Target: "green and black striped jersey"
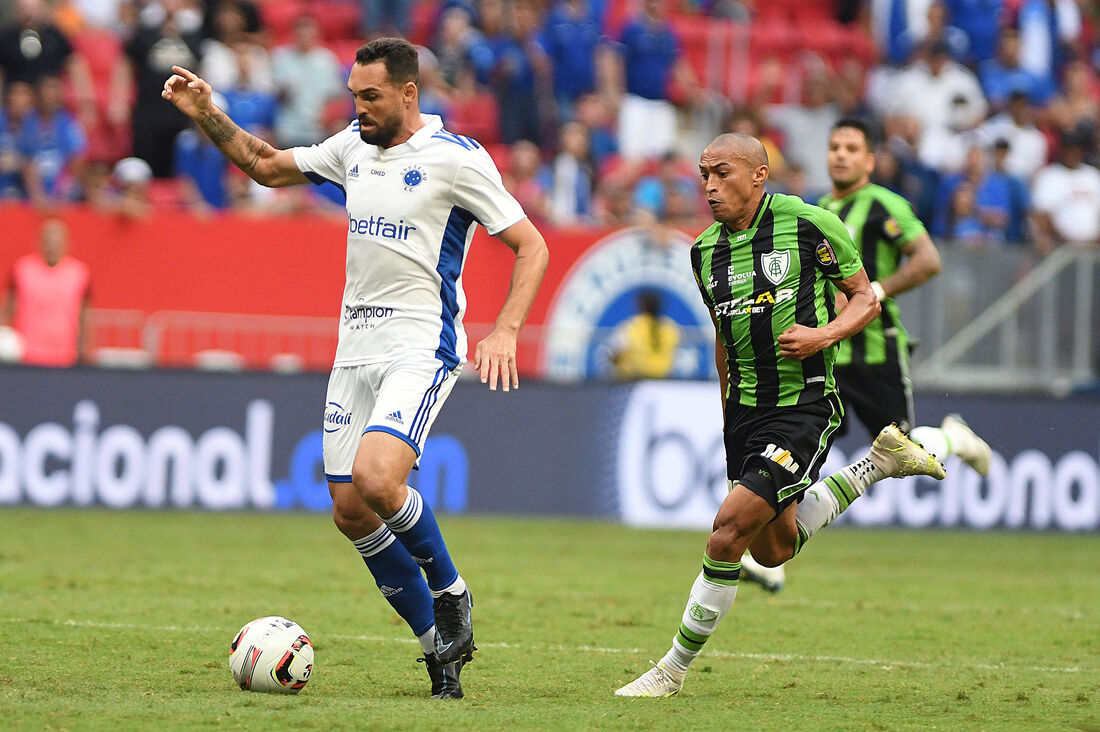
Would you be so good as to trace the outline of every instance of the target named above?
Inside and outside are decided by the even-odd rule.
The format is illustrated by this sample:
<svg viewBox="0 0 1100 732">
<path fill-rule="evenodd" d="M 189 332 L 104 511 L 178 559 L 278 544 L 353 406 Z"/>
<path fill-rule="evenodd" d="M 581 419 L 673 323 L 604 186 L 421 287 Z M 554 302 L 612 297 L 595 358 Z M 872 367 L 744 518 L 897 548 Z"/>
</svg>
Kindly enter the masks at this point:
<svg viewBox="0 0 1100 732">
<path fill-rule="evenodd" d="M 834 317 L 831 299 L 827 298 L 826 278 L 841 280 L 856 274 L 862 266 L 858 253 L 839 218 L 794 196 L 766 193 L 749 229 L 731 232 L 724 224 L 715 223 L 699 237 L 690 250 L 692 265 L 703 299 L 714 315 L 727 353 L 729 384 L 726 398 L 731 399 L 736 391 L 739 404 L 758 407 L 787 406 L 813 401 L 836 391 L 832 371 L 836 347 L 830 347 L 802 361 L 781 357 L 777 337 L 795 323 L 811 327 L 822 327 Z"/>
<path fill-rule="evenodd" d="M 860 252 L 869 279 L 881 281 L 895 272 L 899 266 L 902 248 L 926 231 L 909 204 L 903 197 L 879 185 L 867 184 L 839 200 L 826 195 L 817 204 L 841 218 Z M 865 328 L 840 344 L 837 360 L 838 366 L 850 363 L 882 364 L 901 353 L 907 355 L 908 337 L 901 320 L 899 307 L 892 297 L 881 302 L 882 314 Z M 896 343 L 887 343 L 888 336 L 896 336 Z"/>
</svg>

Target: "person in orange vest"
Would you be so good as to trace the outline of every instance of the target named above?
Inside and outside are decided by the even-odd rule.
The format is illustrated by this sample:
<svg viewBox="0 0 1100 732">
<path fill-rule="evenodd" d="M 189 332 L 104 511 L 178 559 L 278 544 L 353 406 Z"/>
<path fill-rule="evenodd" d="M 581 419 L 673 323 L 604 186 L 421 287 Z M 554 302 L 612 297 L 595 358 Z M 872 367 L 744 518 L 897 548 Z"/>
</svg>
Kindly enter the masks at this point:
<svg viewBox="0 0 1100 732">
<path fill-rule="evenodd" d="M 90 292 L 90 270 L 86 264 L 68 255 L 69 231 L 65 222 L 57 218 L 48 218 L 41 225 L 39 251 L 27 254 L 16 260 L 12 270 L 6 303 L 0 314 L 0 325 L 11 325 L 22 339 L 22 362 L 26 364 L 59 367 L 73 366 L 82 360 L 86 352 L 88 311 Z"/>
</svg>

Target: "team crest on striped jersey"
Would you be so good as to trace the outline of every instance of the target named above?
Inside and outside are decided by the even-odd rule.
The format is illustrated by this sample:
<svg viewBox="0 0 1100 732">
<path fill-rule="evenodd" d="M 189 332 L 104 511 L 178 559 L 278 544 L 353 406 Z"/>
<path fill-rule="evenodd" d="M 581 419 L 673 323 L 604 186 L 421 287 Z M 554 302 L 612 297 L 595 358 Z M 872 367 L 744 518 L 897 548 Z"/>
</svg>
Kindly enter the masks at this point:
<svg viewBox="0 0 1100 732">
<path fill-rule="evenodd" d="M 790 250 L 782 250 L 766 253 L 761 255 L 761 267 L 766 278 L 773 284 L 777 285 L 781 283 L 788 274 L 790 262 Z"/>
</svg>

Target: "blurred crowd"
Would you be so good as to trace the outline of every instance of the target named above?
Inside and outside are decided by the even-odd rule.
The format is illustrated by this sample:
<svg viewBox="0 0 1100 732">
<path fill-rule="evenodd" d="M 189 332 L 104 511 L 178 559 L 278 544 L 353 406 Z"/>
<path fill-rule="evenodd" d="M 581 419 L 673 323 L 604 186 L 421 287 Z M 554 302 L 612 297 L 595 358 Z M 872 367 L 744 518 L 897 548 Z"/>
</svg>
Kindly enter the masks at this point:
<svg viewBox="0 0 1100 732">
<path fill-rule="evenodd" d="M 1100 119 L 1100 7 L 1088 0 L 344 0 L 20 0 L 0 18 L 0 197 L 26 199 L 43 206 L 72 201 L 136 217 L 164 207 L 205 214 L 228 209 L 261 214 L 310 210 L 342 215 L 342 193 L 334 187 L 265 190 L 234 169 L 159 93 L 174 64 L 197 70 L 218 92 L 217 103 L 243 127 L 281 147 L 312 144 L 347 125 L 353 114 L 345 78 L 356 48 L 367 38 L 400 33 L 420 46 L 422 110 L 442 115 L 449 129 L 478 139 L 496 159 L 510 188 L 534 219 L 559 226 L 615 226 L 656 221 L 691 228 L 707 221 L 695 165 L 701 148 L 720 131 L 748 132 L 764 140 L 771 160 L 771 188 L 813 200 L 830 189 L 825 156 L 831 125 L 842 116 L 860 116 L 878 129 L 876 181 L 906 196 L 934 236 L 970 247 L 1031 245 L 1043 254 L 1059 244 L 1100 241 L 1100 172 L 1096 170 Z"/>
</svg>

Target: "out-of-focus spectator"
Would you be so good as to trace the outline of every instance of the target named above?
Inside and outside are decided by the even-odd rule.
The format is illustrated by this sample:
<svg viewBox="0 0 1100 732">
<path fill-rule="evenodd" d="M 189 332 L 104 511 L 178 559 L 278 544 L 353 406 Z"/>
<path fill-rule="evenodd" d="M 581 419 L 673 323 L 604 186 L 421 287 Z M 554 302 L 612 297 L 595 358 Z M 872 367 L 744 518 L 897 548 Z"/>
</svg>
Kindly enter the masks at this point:
<svg viewBox="0 0 1100 732">
<path fill-rule="evenodd" d="M 634 190 L 634 206 L 636 210 L 646 213 L 656 222 L 666 221 L 670 218 L 669 204 L 675 197 L 679 203 L 679 197 L 686 196 L 701 200 L 697 178 L 691 174 L 690 165 L 677 154 L 669 151 L 663 156 L 657 169 L 653 174 L 647 175 L 639 180 Z"/>
<path fill-rule="evenodd" d="M 278 108 L 275 86 L 266 84 L 270 79 L 270 68 L 267 69 L 268 79 L 254 84 L 253 77 L 252 55 L 247 44 L 233 48 L 233 56 L 236 66 L 236 84 L 221 90 L 228 106 L 233 109 L 233 119 L 243 129 L 259 137 L 269 139 Z"/>
<path fill-rule="evenodd" d="M 36 108 L 24 121 L 19 143 L 27 163 L 25 180 L 30 197 L 38 206 L 69 199 L 73 188 L 81 173 L 80 169 L 88 146 L 86 135 L 78 122 L 64 106 L 62 81 L 57 77 L 45 76 L 39 82 Z"/>
<path fill-rule="evenodd" d="M 1067 46 L 1079 35 L 1081 24 L 1080 12 L 1074 0 L 1023 0 L 1019 8 L 1015 24 L 1019 30 L 1021 42 L 1020 62 L 1022 67 L 1051 85 L 1055 83 L 1057 70 L 1063 66 Z"/>
<path fill-rule="evenodd" d="M 244 15 L 244 25 L 243 30 L 247 39 L 254 43 L 265 43 L 265 34 L 262 25 L 262 19 L 257 6 L 252 0 L 202 0 L 204 11 L 201 22 L 201 34 L 203 38 L 216 38 L 218 34 L 217 24 L 222 8 L 228 5 L 234 6 Z M 94 2 L 100 0 L 87 0 Z"/>
<path fill-rule="evenodd" d="M 474 27 L 471 12 L 461 7 L 451 7 L 442 10 L 438 30 L 432 48 L 440 67 L 440 71 L 445 81 L 452 86 L 457 86 L 460 71 L 472 64 L 474 69 L 483 75 L 478 81 L 483 81 L 492 65 L 492 51 L 484 42 L 481 32 Z"/>
<path fill-rule="evenodd" d="M 982 248 L 998 240 L 998 232 L 983 219 L 977 206 L 975 186 L 970 182 L 966 181 L 957 187 L 951 196 L 948 229 L 947 234 L 957 243 L 967 248 Z"/>
<path fill-rule="evenodd" d="M 993 170 L 988 152 L 982 146 L 973 146 L 967 153 L 965 165 L 960 173 L 944 176 L 941 182 L 940 201 L 937 207 L 937 217 L 931 229 L 934 233 L 944 235 L 968 246 L 977 247 L 1003 243 L 1007 238 L 1012 222 L 1015 190 L 1009 178 L 1004 173 Z"/>
<path fill-rule="evenodd" d="M 1008 219 L 1005 231 L 1005 237 L 1010 243 L 1022 243 L 1026 235 L 1025 226 L 1028 208 L 1030 204 L 1030 196 L 1025 179 L 1011 172 L 1007 164 L 1011 154 L 1011 142 L 1005 139 L 997 139 L 993 145 L 993 168 L 987 180 L 986 191 L 987 200 L 1003 201 L 1008 198 Z M 983 204 L 983 199 L 979 198 L 979 205 Z"/>
<path fill-rule="evenodd" d="M 418 85 L 420 110 L 424 114 L 437 115 L 448 121 L 451 117 L 452 99 L 455 91 L 444 79 L 437 59 L 431 50 L 422 46 L 417 46 L 420 78 Z"/>
<path fill-rule="evenodd" d="M 821 71 L 807 80 L 804 104 L 771 105 L 766 111 L 768 122 L 782 131 L 786 141 L 785 152 L 788 162 L 806 171 L 806 182 L 813 199 L 829 190 L 831 186 L 826 157 L 823 151 L 828 149 L 830 135 L 834 124 L 839 117 L 839 112 L 829 99 L 829 78 Z"/>
<path fill-rule="evenodd" d="M 1003 26 L 1004 0 L 945 0 L 945 5 L 952 25 L 962 30 L 968 39 L 968 54 L 962 59 L 971 62 L 981 62 L 994 56 L 999 31 Z"/>
<path fill-rule="evenodd" d="M 1007 110 L 989 119 L 977 129 L 978 139 L 988 146 L 999 140 L 1004 140 L 1008 143 L 1007 158 L 1005 162 L 1007 172 L 1018 177 L 1028 180 L 1046 163 L 1048 154 L 1047 140 L 1034 124 L 1033 112 L 1026 94 L 1020 90 L 1011 94 Z"/>
<path fill-rule="evenodd" d="M 887 114 L 906 114 L 918 120 L 925 131 L 935 127 L 958 129 L 971 129 L 983 120 L 988 107 L 978 80 L 971 71 L 951 59 L 947 45 L 941 41 L 935 41 L 926 47 L 923 59 L 916 62 L 899 74 L 885 101 Z"/>
<path fill-rule="evenodd" d="M 359 0 L 361 10 L 360 23 L 360 28 L 365 38 L 371 38 L 389 35 L 398 35 L 402 37 L 407 37 L 409 32 L 410 11 L 413 4 L 412 0 Z"/>
<path fill-rule="evenodd" d="M 1047 254 L 1060 244 L 1097 244 L 1100 240 L 1100 170 L 1083 162 L 1086 142 L 1078 133 L 1067 133 L 1061 139 L 1061 160 L 1045 167 L 1036 174 L 1032 184 L 1033 215 L 1033 237 L 1037 250 L 1042 254 Z"/>
<path fill-rule="evenodd" d="M 591 222 L 593 217 L 593 200 L 595 184 L 595 172 L 589 148 L 588 129 L 580 122 L 569 122 L 562 126 L 559 137 L 559 151 L 552 161 L 542 168 L 541 177 L 548 201 L 548 211 L 551 222 L 560 225 L 572 225 Z"/>
<path fill-rule="evenodd" d="M 588 94 L 578 98 L 576 106 L 576 120 L 584 125 L 588 131 L 590 153 L 598 171 L 602 170 L 604 164 L 618 152 L 617 136 L 614 126 L 614 114 L 602 96 Z"/>
<path fill-rule="evenodd" d="M 1039 76 L 1023 68 L 1019 63 L 1020 47 L 1019 33 L 1014 29 L 1006 28 L 1002 30 L 995 58 L 984 60 L 979 67 L 979 79 L 984 93 L 991 106 L 996 109 L 1003 109 L 1009 102 L 1012 93 L 1023 93 L 1034 104 L 1043 106 L 1053 93 L 1053 88 L 1048 79 Z"/>
<path fill-rule="evenodd" d="M 214 36 L 204 41 L 202 45 L 202 58 L 200 75 L 216 90 L 237 90 L 273 94 L 275 90 L 271 61 L 265 47 L 252 41 L 247 33 L 247 16 L 242 6 L 234 2 L 223 2 L 218 7 L 214 23 Z"/>
<path fill-rule="evenodd" d="M 1050 123 L 1058 130 L 1075 130 L 1089 137 L 1094 137 L 1100 124 L 1100 99 L 1097 92 L 1094 70 L 1090 68 L 1087 62 L 1078 60 L 1070 63 L 1065 68 L 1061 91 L 1052 99 L 1048 109 Z"/>
<path fill-rule="evenodd" d="M 154 173 L 147 162 L 138 157 L 127 157 L 115 164 L 112 173 L 118 192 L 115 204 L 116 211 L 122 216 L 135 219 L 148 217 L 152 210 L 149 194 L 149 187 Z"/>
<path fill-rule="evenodd" d="M 964 30 L 950 23 L 952 15 L 946 3 L 937 1 L 926 4 L 923 19 L 913 18 L 896 37 L 891 46 L 891 59 L 899 63 L 911 58 L 923 46 L 935 41 L 944 43 L 951 57 L 960 62 L 966 61 L 970 57 L 971 45 L 970 38 Z M 912 3 L 913 9 L 910 13 L 917 11 L 923 4 L 919 3 Z M 904 6 L 909 4 L 905 3 L 896 3 Z"/>
<path fill-rule="evenodd" d="M 876 166 L 872 174 L 872 180 L 905 197 L 911 204 L 918 217 L 927 227 L 934 219 L 939 173 L 922 162 L 917 153 L 917 145 L 920 139 L 920 124 L 911 117 L 900 116 L 888 118 L 884 124 L 884 143 L 876 152 Z"/>
<path fill-rule="evenodd" d="M 539 149 L 532 141 L 521 140 L 511 145 L 509 169 L 503 176 L 506 187 L 523 207 L 526 213 L 536 220 L 544 220 L 548 218 L 547 193 L 539 177 L 539 172 L 541 163 Z"/>
<path fill-rule="evenodd" d="M 23 363 L 35 365 L 64 367 L 74 365 L 85 356 L 86 346 L 88 302 L 90 295 L 90 271 L 86 264 L 68 255 L 69 234 L 67 225 L 61 219 L 49 218 L 41 225 L 39 251 L 25 255 L 16 260 L 11 274 L 7 301 L 0 321 L 0 325 L 12 324 L 23 340 Z"/>
<path fill-rule="evenodd" d="M 276 115 L 275 126 L 276 139 L 281 147 L 306 146 L 320 142 L 324 135 L 321 117 L 326 104 L 330 100 L 346 93 L 346 83 L 340 62 L 331 51 L 322 46 L 319 26 L 315 18 L 304 14 L 294 24 L 294 43 L 276 48 L 272 55 L 274 79 L 279 88 L 281 105 Z"/>
<path fill-rule="evenodd" d="M 70 74 L 74 90 L 83 103 L 94 103 L 94 92 L 89 71 L 85 62 L 75 54 L 68 38 L 49 18 L 49 6 L 42 0 L 19 0 L 18 5 L 17 21 L 0 30 L 0 83 L 21 81 L 36 85 L 43 76 L 59 76 L 66 72 Z"/>
<path fill-rule="evenodd" d="M 549 13 L 540 38 L 540 42 L 553 69 L 553 86 L 560 119 L 566 120 L 574 118 L 574 108 L 579 97 L 595 90 L 596 82 L 596 51 L 603 37 L 598 21 L 594 18 L 587 0 L 563 0 L 555 4 Z"/>
<path fill-rule="evenodd" d="M 676 352 L 680 339 L 680 328 L 673 320 L 661 314 L 662 301 L 658 293 L 644 290 L 638 297 L 638 307 L 639 313 L 621 324 L 613 337 L 611 358 L 617 378 L 624 380 L 651 378 L 667 378 L 671 373 L 674 365 Z"/>
<path fill-rule="evenodd" d="M 597 189 L 595 204 L 596 221 L 604 227 L 624 227 L 634 225 L 638 223 L 633 204 L 630 186 L 624 181 L 610 178 L 600 180 Z"/>
<path fill-rule="evenodd" d="M 163 178 L 172 176 L 173 153 L 172 145 L 176 135 L 188 126 L 187 119 L 162 99 L 161 93 L 174 65 L 197 70 L 199 63 L 201 38 L 197 29 L 183 30 L 194 22 L 181 8 L 169 6 L 164 20 L 157 26 L 139 29 L 127 44 L 125 50 L 128 62 L 120 67 L 126 70 L 120 75 L 116 73 L 112 94 L 116 100 L 125 100 L 128 94 L 127 75 L 132 75 L 137 85 L 137 101 L 132 113 L 133 155 L 147 161 L 156 177 Z"/>
<path fill-rule="evenodd" d="M 450 114 L 446 119 L 448 128 L 458 133 L 472 137 L 484 144 L 495 144 L 500 142 L 500 134 L 499 123 L 500 115 L 496 97 L 478 85 L 474 71 L 470 68 L 465 68 L 458 71 L 457 82 L 450 103 Z"/>
<path fill-rule="evenodd" d="M 223 209 L 229 205 L 225 182 L 228 163 L 224 155 L 195 124 L 178 135 L 174 143 L 175 169 L 186 202 L 190 209 L 198 213 L 205 213 L 212 209 Z M 228 114 L 234 113 L 231 106 L 215 91 L 212 101 L 220 109 Z"/>
<path fill-rule="evenodd" d="M 677 134 L 676 110 L 667 97 L 675 75 L 692 73 L 681 58 L 679 43 L 670 25 L 665 18 L 665 3 L 655 0 L 646 0 L 643 12 L 629 21 L 624 27 L 619 40 L 624 72 L 626 94 L 621 103 L 618 125 L 620 155 L 634 159 L 660 156 L 675 147 Z"/>
<path fill-rule="evenodd" d="M 483 77 L 497 99 L 501 140 L 510 144 L 522 139 L 542 144 L 543 116 L 552 111 L 539 96 L 550 93 L 550 69 L 544 53 L 537 43 L 538 15 L 533 5 L 526 0 L 518 0 L 510 7 L 511 17 L 506 17 L 503 0 L 483 0 L 480 6 L 482 26 L 485 33 L 485 43 L 491 51 L 492 65 L 486 70 L 483 62 L 479 62 Z"/>
<path fill-rule="evenodd" d="M 25 120 L 32 114 L 35 102 L 34 89 L 29 83 L 14 81 L 7 84 L 6 95 L 6 104 L 0 108 L 0 198 L 25 198 L 27 194 L 24 178 L 26 163 L 24 152 L 20 145 L 20 140 Z"/>
</svg>

